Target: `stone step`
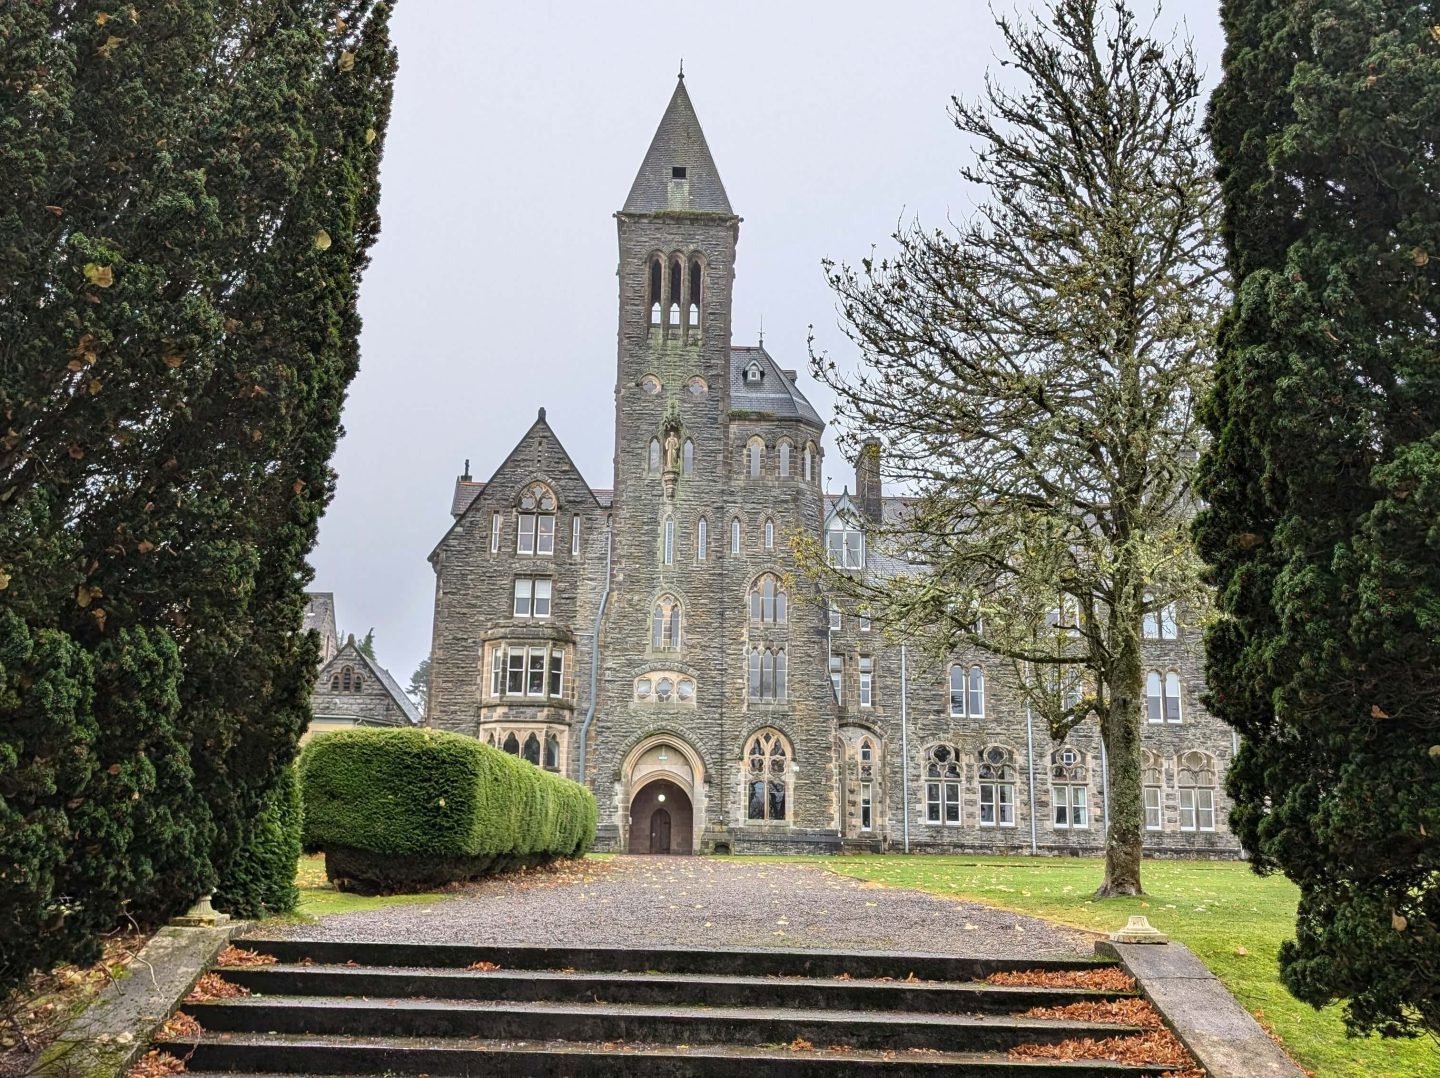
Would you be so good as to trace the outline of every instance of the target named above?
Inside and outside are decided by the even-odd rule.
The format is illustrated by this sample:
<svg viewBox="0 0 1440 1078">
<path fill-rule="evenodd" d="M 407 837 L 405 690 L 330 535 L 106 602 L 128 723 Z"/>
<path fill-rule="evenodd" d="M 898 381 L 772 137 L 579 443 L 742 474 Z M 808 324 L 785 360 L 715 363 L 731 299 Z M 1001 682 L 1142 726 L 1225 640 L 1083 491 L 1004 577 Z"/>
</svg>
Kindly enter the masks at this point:
<svg viewBox="0 0 1440 1078">
<path fill-rule="evenodd" d="M 226 980 L 265 996 L 416 998 L 521 1002 L 593 1002 L 650 1004 L 682 1004 L 779 1009 L 906 1011 L 922 1014 L 996 1013 L 1011 1014 L 1039 1006 L 1056 1007 L 1079 1001 L 1111 1000 L 1129 994 L 1088 990 L 999 986 L 982 983 L 695 974 L 562 972 L 543 970 L 472 971 L 443 968 L 420 969 L 279 964 L 267 966 L 225 968 L 218 971 Z"/>
<path fill-rule="evenodd" d="M 885 1078 L 1156 1078 L 1160 1070 L 1106 1062 L 1009 1060 L 1002 1054 L 982 1052 L 833 1051 L 779 1046 L 695 1046 L 641 1042 L 625 1044 L 430 1038 L 414 1040 L 375 1036 L 334 1036 L 232 1033 L 177 1040 L 156 1045 L 187 1061 L 187 1072 L 244 1074 L 251 1078 L 350 1076 L 377 1074 L 446 1076 L 503 1075 L 509 1078 L 595 1078 L 614 1075 L 629 1078 L 754 1078 L 847 1078 L 851 1075 L 876 1075 Z"/>
<path fill-rule="evenodd" d="M 685 973 L 724 976 L 788 976 L 833 977 L 843 974 L 859 979 L 891 978 L 903 981 L 912 976 L 926 981 L 977 981 L 997 972 L 1025 970 L 1083 970 L 1115 965 L 1113 961 L 1084 959 L 1004 958 L 959 957 L 939 954 L 901 954 L 861 951 L 788 950 L 743 948 L 709 951 L 680 947 L 664 948 L 468 945 L 247 938 L 235 941 L 238 946 L 272 956 L 282 962 L 370 966 L 461 969 L 485 961 L 507 970 L 563 970 L 568 971 Z"/>
<path fill-rule="evenodd" d="M 368 999 L 253 996 L 185 1007 L 206 1032 L 391 1036 L 396 1038 L 471 1037 L 505 1040 L 577 1041 L 759 1046 L 790 1043 L 798 1038 L 829 1050 L 832 1045 L 879 1050 L 1002 1051 L 1021 1044 L 1054 1043 L 1075 1038 L 1121 1036 L 1139 1032 L 1135 1027 L 1084 1022 L 1040 1020 L 986 1015 L 927 1014 L 795 1009 L 777 1013 L 773 1008 L 641 1005 L 604 1003 L 502 1003 L 462 1000 Z"/>
</svg>

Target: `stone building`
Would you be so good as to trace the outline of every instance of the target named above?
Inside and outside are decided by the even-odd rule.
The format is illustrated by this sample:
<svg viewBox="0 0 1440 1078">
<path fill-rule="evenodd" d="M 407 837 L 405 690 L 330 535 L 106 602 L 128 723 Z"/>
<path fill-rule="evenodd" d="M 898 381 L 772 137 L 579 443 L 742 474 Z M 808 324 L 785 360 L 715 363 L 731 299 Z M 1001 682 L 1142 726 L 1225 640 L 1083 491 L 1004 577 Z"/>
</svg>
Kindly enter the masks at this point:
<svg viewBox="0 0 1440 1078">
<path fill-rule="evenodd" d="M 877 848 L 1063 853 L 1102 849 L 1107 816 L 1105 762 L 1093 728 L 1054 745 L 995 664 L 979 653 L 959 653 L 937 668 L 906 668 L 900 651 L 863 617 L 827 604 L 797 577 L 788 537 L 800 530 L 824 536 L 832 561 L 860 573 L 893 571 L 883 556 L 867 548 L 865 522 L 903 509 L 882 493 L 877 453 L 862 454 L 853 495 L 827 496 L 821 486 L 823 423 L 796 379 L 762 347 L 732 345 L 731 304 L 739 226 L 681 78 L 619 213 L 619 319 L 613 487 L 594 489 L 580 473 L 539 409 L 538 418 L 486 481 L 460 475 L 451 508 L 454 522 L 431 554 L 436 584 L 428 723 L 475 737 L 590 785 L 600 804 L 599 848 L 640 852 L 777 852 Z M 1168 612 L 1146 626 L 1152 691 L 1146 728 L 1147 837 L 1157 853 L 1235 852 L 1219 781 L 1232 755 L 1231 733 L 1200 707 L 1199 638 Z"/>
<path fill-rule="evenodd" d="M 388 671 L 360 651 L 353 634 L 341 645 L 336 629 L 333 593 L 309 593 L 303 628 L 319 633 L 321 648 L 320 668 L 312 695 L 312 722 L 301 737 L 302 743 L 321 733 L 364 726 L 419 726 L 422 720 L 413 703 Z"/>
</svg>

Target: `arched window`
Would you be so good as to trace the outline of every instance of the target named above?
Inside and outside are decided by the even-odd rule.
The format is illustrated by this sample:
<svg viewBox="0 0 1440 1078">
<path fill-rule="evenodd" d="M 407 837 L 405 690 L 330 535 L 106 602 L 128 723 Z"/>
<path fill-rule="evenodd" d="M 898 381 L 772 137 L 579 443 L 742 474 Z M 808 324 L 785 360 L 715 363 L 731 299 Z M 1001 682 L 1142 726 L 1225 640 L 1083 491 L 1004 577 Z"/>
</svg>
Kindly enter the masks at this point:
<svg viewBox="0 0 1440 1078">
<path fill-rule="evenodd" d="M 859 748 L 859 782 L 858 786 L 859 802 L 859 826 L 861 832 L 870 832 L 873 828 L 873 809 L 874 797 L 873 790 L 875 749 L 869 737 L 862 739 Z"/>
<path fill-rule="evenodd" d="M 1216 766 L 1214 757 L 1199 751 L 1191 751 L 1178 755 L 1176 772 L 1180 827 L 1181 831 L 1215 831 L 1215 808 Z"/>
<path fill-rule="evenodd" d="M 549 556 L 554 554 L 556 496 L 546 484 L 536 481 L 521 491 L 517 507 L 517 554 Z"/>
<path fill-rule="evenodd" d="M 350 692 L 352 688 L 353 671 L 349 665 L 342 668 L 341 679 L 341 690 L 345 692 Z"/>
<path fill-rule="evenodd" d="M 803 479 L 807 481 L 812 481 L 814 472 L 814 448 L 812 443 L 807 443 L 802 453 Z"/>
<path fill-rule="evenodd" d="M 652 438 L 649 444 L 647 463 L 647 468 L 650 473 L 659 473 L 661 466 L 661 445 L 658 438 Z"/>
<path fill-rule="evenodd" d="M 708 553 L 708 526 L 706 518 L 702 516 L 697 520 L 696 537 L 696 561 L 707 561 Z"/>
<path fill-rule="evenodd" d="M 765 443 L 758 436 L 750 440 L 747 446 L 747 473 L 752 479 L 761 477 L 763 470 L 763 464 L 765 452 Z"/>
<path fill-rule="evenodd" d="M 1163 765 L 1160 756 L 1151 750 L 1142 749 L 1142 782 L 1145 823 L 1146 830 L 1159 831 L 1163 829 L 1162 803 L 1163 791 Z"/>
<path fill-rule="evenodd" d="M 871 741 L 867 738 L 862 740 L 860 747 L 860 759 L 862 764 L 867 764 L 872 762 L 873 756 L 873 746 Z"/>
<path fill-rule="evenodd" d="M 791 446 L 788 440 L 781 440 L 778 449 L 778 475 L 781 477 L 789 477 L 790 473 L 791 455 Z"/>
<path fill-rule="evenodd" d="M 766 549 L 773 549 L 775 538 L 775 528 L 772 520 L 766 519 L 764 526 L 764 544 Z"/>
<path fill-rule="evenodd" d="M 757 578 L 750 588 L 750 616 L 752 622 L 760 624 L 786 624 L 788 617 L 788 606 L 786 590 L 782 581 L 776 574 L 766 573 Z"/>
<path fill-rule="evenodd" d="M 670 326 L 676 326 L 680 325 L 680 304 L 683 296 L 682 283 L 682 262 L 677 258 L 671 262 L 670 273 L 670 293 L 669 298 Z"/>
<path fill-rule="evenodd" d="M 1051 758 L 1052 802 L 1053 822 L 1056 829 L 1085 829 L 1089 827 L 1088 797 L 1088 769 L 1085 764 L 1083 755 L 1073 748 L 1066 746 L 1056 751 Z"/>
<path fill-rule="evenodd" d="M 487 745 L 494 747 L 495 745 L 495 739 L 494 732 L 491 731 L 486 734 L 485 740 Z"/>
<path fill-rule="evenodd" d="M 355 693 L 359 693 L 363 691 L 364 679 L 357 673 L 354 680 L 353 686 L 353 690 Z"/>
<path fill-rule="evenodd" d="M 341 689 L 341 682 L 340 675 L 337 674 L 331 677 L 331 692 L 339 692 Z"/>
<path fill-rule="evenodd" d="M 980 827 L 1013 827 L 1016 822 L 1016 800 L 1015 796 L 1017 769 L 1013 751 L 999 746 L 991 746 L 980 751 L 978 755 L 979 799 Z"/>
<path fill-rule="evenodd" d="M 692 475 L 694 468 L 694 445 L 693 440 L 687 439 L 684 443 L 682 451 L 682 474 L 687 475 Z"/>
<path fill-rule="evenodd" d="M 959 758 L 954 746 L 946 744 L 932 746 L 927 756 L 925 771 L 926 793 L 926 823 L 947 826 L 959 826 L 961 822 L 961 788 L 963 773 Z"/>
<path fill-rule="evenodd" d="M 1181 703 L 1182 687 L 1178 673 L 1170 671 L 1162 675 L 1159 671 L 1151 670 L 1146 675 L 1146 719 L 1151 724 L 1169 723 L 1179 724 L 1182 720 Z"/>
<path fill-rule="evenodd" d="M 741 551 L 742 527 L 739 518 L 732 519 L 731 530 L 731 554 L 739 554 Z"/>
<path fill-rule="evenodd" d="M 518 756 L 520 752 L 519 742 L 515 734 L 512 731 L 506 738 L 503 744 L 503 751 L 512 755 Z"/>
<path fill-rule="evenodd" d="M 554 733 L 546 734 L 544 750 L 544 768 L 554 771 L 559 769 L 559 746 L 558 739 Z"/>
<path fill-rule="evenodd" d="M 649 311 L 650 325 L 656 326 L 661 324 L 662 287 L 662 263 L 660 257 L 653 257 L 650 263 L 649 284 Z"/>
<path fill-rule="evenodd" d="M 673 596 L 666 595 L 661 597 L 655 604 L 652 614 L 652 648 L 662 650 L 675 650 L 681 646 L 682 615 L 680 601 Z"/>
<path fill-rule="evenodd" d="M 1178 636 L 1177 606 L 1173 601 L 1151 610 L 1147 610 L 1143 617 L 1143 638 L 1149 640 L 1175 640 Z M 1155 602 L 1154 596 L 1147 592 L 1143 598 L 1148 607 Z"/>
<path fill-rule="evenodd" d="M 539 739 L 534 732 L 530 733 L 525 742 L 522 754 L 523 759 L 538 766 L 540 762 L 540 753 L 541 751 Z"/>
<path fill-rule="evenodd" d="M 667 517 L 663 523 L 662 548 L 662 560 L 665 565 L 674 565 L 674 543 L 675 525 L 672 517 Z"/>
<path fill-rule="evenodd" d="M 744 779 L 747 790 L 747 819 L 755 821 L 784 821 L 788 814 L 788 789 L 791 776 L 790 762 L 791 752 L 787 741 L 777 730 L 765 729 L 755 734 L 747 744 L 744 755 Z"/>
<path fill-rule="evenodd" d="M 699 260 L 691 258 L 689 265 L 689 325 L 693 327 L 700 327 L 700 309 L 702 301 L 702 268 Z"/>
<path fill-rule="evenodd" d="M 949 671 L 949 714 L 954 717 L 980 718 L 984 716 L 984 672 L 982 667 L 975 665 L 968 668 L 961 664 L 953 664 Z"/>
</svg>

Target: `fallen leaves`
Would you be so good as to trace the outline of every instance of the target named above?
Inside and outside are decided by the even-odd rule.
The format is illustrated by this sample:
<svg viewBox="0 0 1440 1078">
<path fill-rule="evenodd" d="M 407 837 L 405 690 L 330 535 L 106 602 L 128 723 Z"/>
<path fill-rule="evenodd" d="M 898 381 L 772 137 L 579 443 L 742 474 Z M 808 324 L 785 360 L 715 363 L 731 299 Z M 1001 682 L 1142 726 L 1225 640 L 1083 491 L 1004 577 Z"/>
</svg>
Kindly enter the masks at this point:
<svg viewBox="0 0 1440 1078">
<path fill-rule="evenodd" d="M 502 969 L 500 965 L 491 961 L 480 960 L 465 967 L 466 971 L 479 972 L 493 972 Z"/>
<path fill-rule="evenodd" d="M 192 1016 L 178 1010 L 161 1026 L 156 1039 L 163 1040 L 172 1040 L 193 1038 L 202 1034 L 203 1030 L 199 1022 Z"/>
<path fill-rule="evenodd" d="M 1135 1026 L 1147 1029 L 1163 1028 L 1163 1020 L 1148 1001 L 1138 998 L 1126 998 L 1114 1000 L 1080 1001 L 1057 1007 L 1036 1007 L 1019 1014 L 1020 1018 L 1060 1021 L 1080 1021 Z"/>
<path fill-rule="evenodd" d="M 151 1050 L 126 1072 L 125 1078 L 162 1078 L 167 1075 L 183 1073 L 186 1069 L 183 1061 L 167 1053 L 157 1050 Z"/>
<path fill-rule="evenodd" d="M 220 952 L 215 961 L 217 967 L 227 968 L 264 966 L 274 964 L 279 960 L 274 956 L 240 948 L 229 944 Z"/>
<path fill-rule="evenodd" d="M 242 986 L 227 981 L 217 973 L 208 972 L 202 975 L 186 998 L 184 1002 L 212 1002 L 216 1000 L 238 998 L 250 995 L 250 991 Z"/>
<path fill-rule="evenodd" d="M 1040 970 L 995 972 L 985 979 L 985 983 L 1013 987 L 1043 987 L 1091 989 L 1105 991 L 1128 992 L 1135 990 L 1135 980 L 1118 967 L 1103 966 L 1092 970 L 1066 970 L 1054 971 Z"/>
<path fill-rule="evenodd" d="M 83 271 L 84 275 L 88 282 L 100 288 L 110 288 L 114 282 L 113 268 L 108 265 L 102 265 L 92 262 L 84 264 Z"/>
<path fill-rule="evenodd" d="M 1104 1060 L 1136 1066 L 1164 1067 L 1186 1071 L 1194 1069 L 1194 1062 L 1181 1042 L 1168 1029 L 1158 1028 L 1141 1034 L 1108 1038 L 1075 1038 L 1052 1044 L 1034 1044 L 1020 1045 L 1010 1049 L 1008 1054 L 1011 1059 L 1048 1059 L 1065 1061 Z"/>
<path fill-rule="evenodd" d="M 795 1051 L 810 1051 L 814 1049 L 813 1043 L 806 1039 L 797 1037 L 789 1043 L 788 1048 Z"/>
</svg>

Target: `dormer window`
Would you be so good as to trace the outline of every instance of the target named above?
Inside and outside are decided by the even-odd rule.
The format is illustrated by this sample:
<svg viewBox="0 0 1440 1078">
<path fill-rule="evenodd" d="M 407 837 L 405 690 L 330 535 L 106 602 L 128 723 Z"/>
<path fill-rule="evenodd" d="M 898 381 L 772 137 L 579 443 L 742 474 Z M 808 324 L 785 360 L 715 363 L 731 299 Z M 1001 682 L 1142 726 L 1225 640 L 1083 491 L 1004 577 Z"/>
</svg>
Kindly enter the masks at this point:
<svg viewBox="0 0 1440 1078">
<path fill-rule="evenodd" d="M 687 177 L 687 166 L 672 166 L 671 178 L 675 180 L 685 180 Z"/>
<path fill-rule="evenodd" d="M 833 517 L 827 526 L 827 560 L 831 566 L 846 569 L 861 569 L 864 565 L 863 535 L 859 528 L 838 515 Z"/>
<path fill-rule="evenodd" d="M 753 361 L 745 368 L 745 380 L 747 384 L 754 385 L 760 384 L 763 378 L 764 374 L 762 367 L 757 361 Z"/>
</svg>

